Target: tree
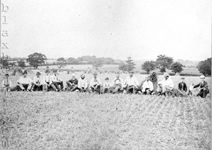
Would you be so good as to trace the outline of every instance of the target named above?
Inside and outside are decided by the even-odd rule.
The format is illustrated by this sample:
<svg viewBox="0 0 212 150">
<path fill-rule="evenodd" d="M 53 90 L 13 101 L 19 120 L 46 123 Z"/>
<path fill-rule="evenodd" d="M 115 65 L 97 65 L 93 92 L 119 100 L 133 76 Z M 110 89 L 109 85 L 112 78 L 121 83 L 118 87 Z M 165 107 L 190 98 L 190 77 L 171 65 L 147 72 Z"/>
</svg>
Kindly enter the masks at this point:
<svg viewBox="0 0 212 150">
<path fill-rule="evenodd" d="M 197 67 L 200 72 L 205 75 L 211 75 L 211 58 L 209 58 L 205 60 L 200 62 L 199 63 Z"/>
<path fill-rule="evenodd" d="M 21 60 L 17 62 L 19 67 L 24 68 L 26 66 L 24 61 L 22 60 Z"/>
<path fill-rule="evenodd" d="M 36 53 L 38 52 L 34 53 L 30 55 L 29 55 L 27 60 L 31 66 L 32 66 L 37 69 L 39 65 L 40 65 L 44 64 L 46 59 L 47 59 L 45 55 L 40 53 Z"/>
<path fill-rule="evenodd" d="M 123 71 L 127 71 L 127 67 L 125 63 L 120 63 L 119 66 L 119 70 Z"/>
<path fill-rule="evenodd" d="M 171 70 L 175 73 L 179 73 L 183 71 L 183 65 L 181 63 L 177 62 L 173 63 L 171 66 Z"/>
<path fill-rule="evenodd" d="M 128 58 L 126 62 L 126 71 L 130 72 L 131 71 L 135 68 L 135 64 L 132 59 L 133 58 L 129 57 Z"/>
<path fill-rule="evenodd" d="M 160 55 L 156 57 L 158 58 L 156 60 L 157 68 L 159 68 L 161 72 L 165 72 L 166 70 L 167 68 L 168 70 L 173 62 L 173 58 L 171 57 L 169 57 L 165 55 Z"/>
<path fill-rule="evenodd" d="M 143 65 L 142 63 L 142 69 L 145 70 L 149 75 L 149 72 L 155 69 L 156 67 L 155 62 L 153 61 L 146 61 L 146 63 L 145 61 Z"/>
<path fill-rule="evenodd" d="M 73 64 L 78 64 L 78 60 L 72 57 L 69 57 L 67 60 L 68 63 Z"/>
<path fill-rule="evenodd" d="M 96 59 L 92 64 L 93 67 L 98 70 L 98 68 L 103 66 L 103 64 L 101 60 L 102 59 Z"/>
<path fill-rule="evenodd" d="M 59 69 L 65 66 L 66 64 L 66 60 L 62 57 L 61 57 L 57 59 L 57 65 Z"/>
</svg>

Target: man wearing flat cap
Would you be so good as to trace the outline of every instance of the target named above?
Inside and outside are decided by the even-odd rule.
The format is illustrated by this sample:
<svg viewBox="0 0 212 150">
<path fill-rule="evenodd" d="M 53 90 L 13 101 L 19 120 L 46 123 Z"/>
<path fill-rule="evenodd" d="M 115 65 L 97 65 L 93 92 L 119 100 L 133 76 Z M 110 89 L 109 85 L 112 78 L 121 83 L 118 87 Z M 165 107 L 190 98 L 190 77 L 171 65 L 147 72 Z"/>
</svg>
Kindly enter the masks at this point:
<svg viewBox="0 0 212 150">
<path fill-rule="evenodd" d="M 67 88 L 67 90 L 72 92 L 76 90 L 77 90 L 78 86 L 78 79 L 76 78 L 76 74 L 74 73 L 72 73 L 72 78 L 66 82 L 67 86 L 66 90 Z"/>
<path fill-rule="evenodd" d="M 17 84 L 17 90 L 20 91 L 20 90 L 23 91 L 31 91 L 32 85 L 33 80 L 27 76 L 27 72 L 26 69 L 23 73 L 23 74 L 19 79 L 17 82 L 18 86 Z"/>
<path fill-rule="evenodd" d="M 187 86 L 185 82 L 185 78 L 183 77 L 181 77 L 181 81 L 178 85 L 178 90 L 182 95 L 186 95 L 187 91 Z"/>
<path fill-rule="evenodd" d="M 198 84 L 193 87 L 195 88 L 200 87 L 200 90 L 198 94 L 196 95 L 201 97 L 204 98 L 205 98 L 209 92 L 208 85 L 208 84 L 205 80 L 205 76 L 203 75 L 201 75 L 200 78 L 202 81 Z"/>
<path fill-rule="evenodd" d="M 164 79 L 162 81 L 158 82 L 158 93 L 166 95 L 166 93 L 172 91 L 174 87 L 174 86 L 173 82 L 168 73 L 164 73 Z"/>
<path fill-rule="evenodd" d="M 93 77 L 90 82 L 90 90 L 91 92 L 95 92 L 99 94 L 101 93 L 101 82 L 99 78 L 98 79 L 97 74 L 95 71 L 93 74 Z"/>
<path fill-rule="evenodd" d="M 127 76 L 124 82 L 124 87 L 123 85 L 124 93 L 136 93 L 138 89 L 139 83 L 137 79 L 134 75 L 134 72 L 132 71 L 130 71 L 129 74 L 128 78 Z"/>
<path fill-rule="evenodd" d="M 39 72 L 37 72 L 35 77 L 33 78 L 32 89 L 34 91 L 42 91 L 42 83 L 43 81 L 41 77 L 41 73 Z"/>
<path fill-rule="evenodd" d="M 64 86 L 63 85 L 63 81 L 58 75 L 57 70 L 55 70 L 54 69 L 53 74 L 51 77 L 52 84 L 57 88 L 54 90 L 59 91 L 63 90 Z"/>
</svg>

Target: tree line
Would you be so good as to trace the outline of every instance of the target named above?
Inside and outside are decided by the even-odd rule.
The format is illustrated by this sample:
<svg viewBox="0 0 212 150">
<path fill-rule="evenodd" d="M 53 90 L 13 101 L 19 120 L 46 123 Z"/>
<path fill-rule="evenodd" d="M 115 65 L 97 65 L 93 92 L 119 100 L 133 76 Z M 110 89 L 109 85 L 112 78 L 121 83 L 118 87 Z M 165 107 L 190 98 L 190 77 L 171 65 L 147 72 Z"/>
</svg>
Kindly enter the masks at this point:
<svg viewBox="0 0 212 150">
<path fill-rule="evenodd" d="M 102 67 L 103 64 L 119 64 L 119 70 L 128 72 L 134 70 L 136 64 L 134 62 L 131 57 L 128 57 L 126 61 L 124 61 L 116 62 L 113 58 L 107 57 L 108 58 L 103 57 L 89 56 L 84 56 L 76 58 L 70 56 L 67 60 L 63 57 L 58 58 L 55 64 L 56 65 L 60 68 L 61 68 L 68 64 L 74 64 L 72 65 L 81 64 L 91 64 L 94 68 L 99 69 L 97 68 Z M 164 55 L 158 55 L 155 61 L 151 60 L 152 61 L 146 61 L 141 65 L 141 69 L 145 70 L 148 74 L 152 71 L 158 68 L 161 73 L 166 72 L 167 69 L 171 70 L 175 73 L 179 73 L 183 71 L 183 69 L 184 65 L 183 65 L 179 62 L 174 62 L 174 58 Z M 30 66 L 35 67 L 33 68 L 38 68 L 38 66 L 45 65 L 46 63 L 47 58 L 44 54 L 35 52 L 35 53 L 28 55 L 28 58 L 26 59 Z M 206 59 L 200 62 L 199 63 L 197 67 L 200 72 L 201 73 L 205 75 L 211 75 L 211 58 Z M 5 67 L 9 66 L 8 55 L 6 58 L 2 58 L 0 62 L 1 66 Z M 23 59 L 17 61 L 19 67 L 26 67 L 25 61 Z"/>
</svg>

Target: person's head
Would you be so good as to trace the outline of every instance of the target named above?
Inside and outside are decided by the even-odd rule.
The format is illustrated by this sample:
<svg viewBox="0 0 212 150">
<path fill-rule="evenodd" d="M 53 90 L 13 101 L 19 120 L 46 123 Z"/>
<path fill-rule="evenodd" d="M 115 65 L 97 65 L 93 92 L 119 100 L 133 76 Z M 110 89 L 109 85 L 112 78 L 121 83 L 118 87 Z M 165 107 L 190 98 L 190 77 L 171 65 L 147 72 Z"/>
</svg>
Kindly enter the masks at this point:
<svg viewBox="0 0 212 150">
<path fill-rule="evenodd" d="M 109 78 L 107 76 L 105 79 L 106 82 L 109 82 Z"/>
<path fill-rule="evenodd" d="M 183 76 L 181 79 L 181 82 L 184 82 L 185 78 Z"/>
<path fill-rule="evenodd" d="M 49 75 L 50 72 L 51 71 L 47 70 L 45 71 L 46 75 Z"/>
<path fill-rule="evenodd" d="M 93 73 L 94 78 L 97 78 L 97 73 L 95 73 L 97 72 Z"/>
<path fill-rule="evenodd" d="M 40 77 L 41 73 L 39 72 L 37 72 L 36 75 L 38 77 Z"/>
<path fill-rule="evenodd" d="M 121 74 L 117 73 L 116 78 L 119 79 L 120 75 Z"/>
<path fill-rule="evenodd" d="M 7 79 L 9 78 L 9 74 L 7 72 L 5 75 L 6 80 Z"/>
<path fill-rule="evenodd" d="M 132 71 L 130 71 L 129 74 L 130 77 L 133 77 L 134 72 Z"/>
<path fill-rule="evenodd" d="M 150 79 L 150 77 L 148 75 L 146 78 L 146 81 L 149 81 Z"/>
<path fill-rule="evenodd" d="M 57 75 L 57 70 L 53 70 L 53 74 L 56 75 Z"/>
<path fill-rule="evenodd" d="M 85 77 L 85 75 L 83 74 L 81 74 L 81 79 L 84 79 Z"/>
<path fill-rule="evenodd" d="M 200 78 L 203 82 L 205 80 L 205 76 L 203 75 L 201 75 Z"/>
<path fill-rule="evenodd" d="M 168 73 L 164 73 L 164 78 L 167 79 L 169 78 L 169 74 Z"/>
<path fill-rule="evenodd" d="M 23 76 L 24 78 L 27 77 L 27 73 L 26 69 L 23 73 Z"/>
<path fill-rule="evenodd" d="M 76 74 L 74 73 L 72 73 L 72 78 L 75 79 L 76 78 Z"/>
</svg>

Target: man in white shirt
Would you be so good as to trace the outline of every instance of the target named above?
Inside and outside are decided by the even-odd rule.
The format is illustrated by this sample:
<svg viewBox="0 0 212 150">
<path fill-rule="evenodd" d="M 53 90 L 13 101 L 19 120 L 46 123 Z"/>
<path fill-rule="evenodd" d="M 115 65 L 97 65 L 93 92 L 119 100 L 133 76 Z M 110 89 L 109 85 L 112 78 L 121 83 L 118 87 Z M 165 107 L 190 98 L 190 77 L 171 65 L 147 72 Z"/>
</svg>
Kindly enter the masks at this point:
<svg viewBox="0 0 212 150">
<path fill-rule="evenodd" d="M 95 76 L 91 79 L 90 84 L 90 88 L 91 92 L 96 92 L 100 94 L 101 92 L 101 82 L 99 78 L 97 77 L 97 73 L 94 73 L 93 76 Z"/>
<path fill-rule="evenodd" d="M 108 76 L 107 78 L 106 76 L 105 81 L 103 84 L 102 93 L 109 93 L 110 91 L 110 84 Z"/>
<path fill-rule="evenodd" d="M 39 72 L 37 72 L 35 77 L 33 78 L 32 89 L 34 91 L 42 91 L 42 83 L 43 81 L 40 75 L 42 74 Z"/>
<path fill-rule="evenodd" d="M 150 80 L 150 77 L 146 77 L 146 79 L 143 84 L 142 87 L 142 93 L 145 94 L 151 94 L 153 91 L 153 84 Z"/>
<path fill-rule="evenodd" d="M 118 73 L 111 83 L 111 88 L 113 93 L 115 94 L 116 93 L 123 92 L 123 81 L 120 77 L 120 74 Z"/>
<path fill-rule="evenodd" d="M 82 73 L 78 82 L 78 88 L 80 92 L 86 92 L 88 87 L 88 83 L 86 78 L 85 80 L 85 75 L 83 74 Z"/>
<path fill-rule="evenodd" d="M 54 69 L 53 74 L 51 77 L 52 84 L 57 88 L 54 90 L 59 91 L 63 90 L 64 86 L 63 85 L 63 80 L 60 78 L 58 76 L 57 70 L 55 70 Z"/>
<path fill-rule="evenodd" d="M 31 91 L 32 83 L 33 82 L 32 79 L 27 76 L 27 72 L 26 69 L 23 73 L 23 77 L 22 75 L 17 82 L 17 88 L 18 92 L 19 90 L 26 91 Z"/>
<path fill-rule="evenodd" d="M 55 86 L 53 85 L 55 84 L 52 84 L 50 72 L 51 71 L 47 70 L 46 69 L 45 74 L 43 77 L 43 83 L 42 81 L 43 89 L 44 91 L 48 91 L 52 88 L 56 91 L 57 90 Z"/>
<path fill-rule="evenodd" d="M 174 87 L 174 86 L 173 82 L 168 73 L 164 73 L 164 79 L 162 81 L 158 82 L 159 87 L 158 91 L 161 95 L 162 94 L 166 95 L 166 93 L 172 91 Z"/>
<path fill-rule="evenodd" d="M 125 79 L 124 84 L 125 93 L 136 93 L 137 89 L 138 89 L 139 83 L 136 77 L 134 77 L 134 72 L 131 71 L 128 77 Z"/>
</svg>

